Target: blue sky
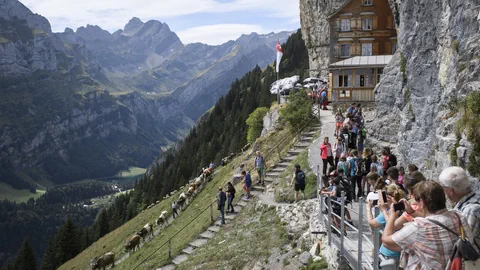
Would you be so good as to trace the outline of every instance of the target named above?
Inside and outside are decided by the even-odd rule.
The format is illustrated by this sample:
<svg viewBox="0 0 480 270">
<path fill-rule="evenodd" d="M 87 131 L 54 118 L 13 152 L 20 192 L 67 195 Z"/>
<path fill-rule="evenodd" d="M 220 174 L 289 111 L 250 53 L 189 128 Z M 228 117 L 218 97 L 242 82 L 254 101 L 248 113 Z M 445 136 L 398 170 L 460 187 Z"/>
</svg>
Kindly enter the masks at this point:
<svg viewBox="0 0 480 270">
<path fill-rule="evenodd" d="M 153 19 L 165 22 L 176 32 L 184 43 L 201 42 L 213 45 L 217 45 L 251 32 L 264 33 L 295 30 L 300 27 L 299 12 L 299 0 L 294 0 L 79 0 L 19 0 L 34 12 L 46 17 L 51 22 L 53 32 L 61 32 L 67 27 L 74 29 L 88 24 L 97 25 L 106 30 L 112 32 L 122 28 L 133 17 L 138 17 L 144 22 Z"/>
</svg>

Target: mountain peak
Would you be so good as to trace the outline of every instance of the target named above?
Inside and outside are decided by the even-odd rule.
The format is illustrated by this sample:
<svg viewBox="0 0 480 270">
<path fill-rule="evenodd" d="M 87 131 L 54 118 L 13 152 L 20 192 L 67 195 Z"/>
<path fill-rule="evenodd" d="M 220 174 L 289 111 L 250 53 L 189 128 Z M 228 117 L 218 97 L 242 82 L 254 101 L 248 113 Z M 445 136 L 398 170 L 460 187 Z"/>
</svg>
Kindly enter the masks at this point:
<svg viewBox="0 0 480 270">
<path fill-rule="evenodd" d="M 130 36 L 134 34 L 142 27 L 144 23 L 138 18 L 136 17 L 134 17 L 125 25 L 124 30 L 122 34 L 128 36 Z"/>
<path fill-rule="evenodd" d="M 87 24 L 87 26 L 85 27 L 79 27 L 76 32 L 76 34 L 84 39 L 89 40 L 111 40 L 112 36 L 108 31 L 104 30 L 97 25 L 93 25 Z"/>
</svg>

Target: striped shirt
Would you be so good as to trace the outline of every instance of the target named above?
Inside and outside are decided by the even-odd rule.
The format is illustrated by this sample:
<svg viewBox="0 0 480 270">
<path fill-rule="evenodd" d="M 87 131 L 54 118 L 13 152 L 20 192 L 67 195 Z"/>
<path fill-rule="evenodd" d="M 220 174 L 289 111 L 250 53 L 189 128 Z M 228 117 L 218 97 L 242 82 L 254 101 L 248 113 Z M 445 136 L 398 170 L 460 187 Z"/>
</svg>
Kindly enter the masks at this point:
<svg viewBox="0 0 480 270">
<path fill-rule="evenodd" d="M 434 215 L 428 216 L 428 218 L 416 218 L 411 222 L 407 224 L 403 228 L 392 235 L 392 240 L 402 248 L 402 257 L 400 261 L 400 266 L 405 268 L 405 270 L 430 270 L 445 269 L 449 260 L 451 254 L 458 237 L 428 220 L 429 219 L 435 220 L 443 224 L 454 231 L 460 234 L 460 225 L 456 216 L 456 211 L 441 210 Z M 467 236 L 472 234 L 466 223 L 466 221 L 462 216 L 462 222 L 466 228 Z"/>
</svg>

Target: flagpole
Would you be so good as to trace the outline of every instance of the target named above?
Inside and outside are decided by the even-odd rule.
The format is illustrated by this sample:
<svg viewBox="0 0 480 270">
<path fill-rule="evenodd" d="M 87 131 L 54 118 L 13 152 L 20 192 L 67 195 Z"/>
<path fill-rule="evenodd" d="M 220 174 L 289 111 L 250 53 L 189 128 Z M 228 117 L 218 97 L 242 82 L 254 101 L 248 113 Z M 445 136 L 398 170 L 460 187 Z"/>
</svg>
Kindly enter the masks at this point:
<svg viewBox="0 0 480 270">
<path fill-rule="evenodd" d="M 278 89 L 277 92 L 277 104 L 281 105 L 280 104 L 280 89 Z M 279 72 L 275 72 L 277 73 L 276 75 L 276 79 L 278 82 L 279 78 Z"/>
</svg>

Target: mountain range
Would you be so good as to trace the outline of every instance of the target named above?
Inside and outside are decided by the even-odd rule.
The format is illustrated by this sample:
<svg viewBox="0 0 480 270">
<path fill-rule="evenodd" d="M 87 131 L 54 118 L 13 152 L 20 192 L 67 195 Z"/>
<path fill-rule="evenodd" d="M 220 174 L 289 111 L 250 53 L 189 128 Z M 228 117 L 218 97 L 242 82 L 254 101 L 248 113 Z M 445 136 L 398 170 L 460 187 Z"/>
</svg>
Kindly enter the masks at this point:
<svg viewBox="0 0 480 270">
<path fill-rule="evenodd" d="M 275 59 L 275 42 L 285 42 L 290 32 L 262 35 L 253 33 L 217 46 L 211 46 L 199 43 L 183 44 L 175 33 L 171 31 L 167 24 L 154 20 L 143 22 L 137 18 L 132 18 L 122 30 L 111 33 L 96 26 L 88 25 L 74 31 L 68 28 L 62 33 L 53 33 L 47 19 L 32 12 L 17 0 L 0 0 L 0 108 L 0 180 L 18 188 L 31 187 L 31 183 L 48 185 L 72 182 L 80 179 L 110 176 L 131 166 L 147 166 L 170 145 L 182 138 L 199 117 L 213 105 L 219 97 L 226 93 L 231 83 L 257 65 L 263 68 Z"/>
</svg>

